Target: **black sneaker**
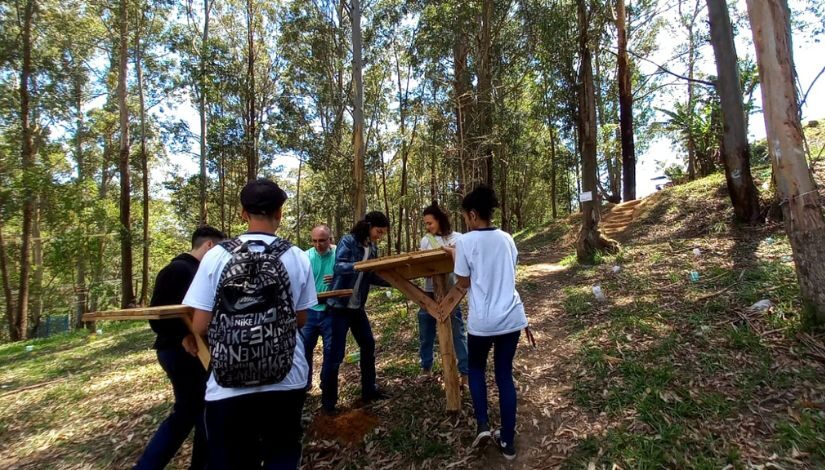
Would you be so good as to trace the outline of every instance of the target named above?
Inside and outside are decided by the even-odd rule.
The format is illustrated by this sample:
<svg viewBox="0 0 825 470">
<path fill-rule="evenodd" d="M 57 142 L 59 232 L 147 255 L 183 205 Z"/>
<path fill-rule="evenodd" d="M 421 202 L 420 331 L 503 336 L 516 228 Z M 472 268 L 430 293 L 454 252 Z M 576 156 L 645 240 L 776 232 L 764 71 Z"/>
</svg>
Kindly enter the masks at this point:
<svg viewBox="0 0 825 470">
<path fill-rule="evenodd" d="M 364 403 L 367 403 L 389 399 L 390 397 L 388 394 L 379 389 L 375 389 L 372 393 L 363 396 L 362 399 Z"/>
<path fill-rule="evenodd" d="M 491 434 L 489 426 L 487 423 L 479 423 L 477 426 L 477 435 L 472 444 L 473 448 L 479 447 L 482 443 L 487 441 L 491 439 Z"/>
<path fill-rule="evenodd" d="M 493 434 L 493 439 L 496 443 L 502 454 L 508 461 L 513 461 L 516 457 L 516 451 L 515 447 L 513 443 L 505 443 L 501 441 L 501 435 L 500 430 L 496 430 Z"/>
</svg>

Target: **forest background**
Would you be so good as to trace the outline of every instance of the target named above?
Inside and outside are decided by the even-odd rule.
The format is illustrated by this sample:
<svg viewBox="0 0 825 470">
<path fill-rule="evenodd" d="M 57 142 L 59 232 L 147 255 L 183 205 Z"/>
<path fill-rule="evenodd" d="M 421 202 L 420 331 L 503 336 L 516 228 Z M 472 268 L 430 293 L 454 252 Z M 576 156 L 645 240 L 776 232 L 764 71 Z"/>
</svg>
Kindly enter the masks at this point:
<svg viewBox="0 0 825 470">
<path fill-rule="evenodd" d="M 476 182 L 492 183 L 503 201 L 497 222 L 505 231 L 518 232 L 579 211 L 583 183 L 580 91 L 582 63 L 591 62 L 595 104 L 597 193 L 611 203 L 643 196 L 654 190 L 652 178 L 662 174 L 679 183 L 721 170 L 722 118 L 706 0 L 572 1 L 451 1 L 206 0 L 181 2 L 142 0 L 100 1 L 8 0 L 0 5 L 0 268 L 2 291 L 0 341 L 17 340 L 43 333 L 50 316 L 68 318 L 71 327 L 80 327 L 82 312 L 147 303 L 155 273 L 187 245 L 190 231 L 204 221 L 234 235 L 242 230 L 237 194 L 245 182 L 256 175 L 272 177 L 291 193 L 280 235 L 306 246 L 312 225 L 326 221 L 339 237 L 366 208 L 386 211 L 392 224 L 383 254 L 414 250 L 421 233 L 420 209 L 436 199 L 457 217 L 459 197 Z M 825 3 L 791 1 L 791 24 L 803 122 L 821 117 L 825 98 L 823 46 Z M 767 165 L 756 59 L 744 1 L 728 4 L 736 38 L 737 62 L 753 165 Z M 628 81 L 632 112 L 630 132 L 635 162 L 628 167 L 620 121 L 623 78 Z M 809 148 L 809 164 L 821 166 L 823 151 Z M 618 28 L 626 29 L 627 46 L 620 46 Z"/>
</svg>

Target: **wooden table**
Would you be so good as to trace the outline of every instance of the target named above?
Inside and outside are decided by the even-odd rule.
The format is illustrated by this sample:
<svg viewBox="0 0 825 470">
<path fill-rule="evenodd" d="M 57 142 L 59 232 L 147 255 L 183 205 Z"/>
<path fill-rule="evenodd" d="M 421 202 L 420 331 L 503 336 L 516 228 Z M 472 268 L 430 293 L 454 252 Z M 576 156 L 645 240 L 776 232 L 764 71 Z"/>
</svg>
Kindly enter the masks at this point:
<svg viewBox="0 0 825 470">
<path fill-rule="evenodd" d="M 454 262 L 451 255 L 444 248 L 435 249 L 384 257 L 356 263 L 355 270 L 376 273 L 426 311 L 437 320 L 437 329 L 448 411 L 459 411 L 461 404 L 460 382 L 453 341 L 451 314 L 466 293 L 466 289 L 461 289 L 456 285 L 447 291 L 447 276 L 454 271 Z M 433 280 L 435 298 L 432 298 L 410 280 L 430 276 Z"/>
<path fill-rule="evenodd" d="M 206 370 L 210 361 L 210 355 L 208 347 L 201 337 L 194 332 L 192 318 L 194 310 L 190 307 L 185 305 L 172 305 L 170 306 L 149 307 L 92 312 L 83 314 L 82 321 L 115 320 L 161 320 L 177 318 L 183 320 L 190 332 L 192 332 L 198 345 L 198 356 Z M 351 289 L 318 292 L 317 298 L 321 300 L 333 297 L 344 297 L 353 294 Z"/>
</svg>

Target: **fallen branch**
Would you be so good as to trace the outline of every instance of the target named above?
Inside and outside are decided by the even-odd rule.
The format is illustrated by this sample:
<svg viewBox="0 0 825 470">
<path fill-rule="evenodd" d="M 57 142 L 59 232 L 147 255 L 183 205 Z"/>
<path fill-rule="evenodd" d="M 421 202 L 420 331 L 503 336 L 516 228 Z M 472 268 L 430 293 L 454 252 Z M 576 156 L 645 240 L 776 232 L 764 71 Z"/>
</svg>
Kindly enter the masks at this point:
<svg viewBox="0 0 825 470">
<path fill-rule="evenodd" d="M 0 398 L 2 398 L 22 392 L 39 388 L 54 384 L 60 382 L 64 381 L 68 378 L 65 377 L 60 378 L 40 383 L 22 387 L 0 394 Z"/>
</svg>

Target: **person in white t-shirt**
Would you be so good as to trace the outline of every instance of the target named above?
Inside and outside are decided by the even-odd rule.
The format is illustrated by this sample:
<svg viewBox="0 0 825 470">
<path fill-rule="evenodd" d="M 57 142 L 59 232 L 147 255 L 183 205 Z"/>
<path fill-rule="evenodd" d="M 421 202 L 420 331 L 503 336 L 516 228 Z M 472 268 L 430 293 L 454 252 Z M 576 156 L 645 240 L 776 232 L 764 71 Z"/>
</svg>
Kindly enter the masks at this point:
<svg viewBox="0 0 825 470">
<path fill-rule="evenodd" d="M 303 251 L 293 246 L 280 256 L 290 283 L 291 298 L 297 317 L 296 341 L 291 368 L 283 380 L 273 384 L 231 388 L 218 385 L 214 371 L 209 375 L 205 398 L 205 417 L 210 469 L 243 468 L 262 468 L 297 469 L 300 464 L 302 449 L 302 432 L 301 419 L 308 377 L 308 367 L 300 330 L 306 320 L 307 310 L 318 303 L 313 275 L 309 260 Z M 248 182 L 241 192 L 242 216 L 248 223 L 248 231 L 238 237 L 242 242 L 260 241 L 269 245 L 277 240 L 275 233 L 281 221 L 283 204 L 287 198 L 286 194 L 275 182 L 265 179 Z M 216 246 L 205 255 L 182 303 L 194 308 L 193 322 L 195 331 L 205 339 L 215 306 L 216 291 L 224 268 L 233 255 L 221 246 Z M 190 353 L 197 354 L 196 345 Z"/>
<path fill-rule="evenodd" d="M 494 190 L 482 185 L 466 195 L 462 202 L 462 213 L 469 231 L 460 237 L 454 247 L 455 271 L 458 287 L 468 288 L 469 302 L 468 327 L 468 350 L 469 384 L 477 425 L 477 437 L 472 445 L 476 446 L 493 437 L 506 459 L 511 460 L 517 455 L 514 444 L 517 400 L 513 377 L 513 363 L 521 330 L 528 326 L 523 304 L 515 288 L 515 278 L 518 253 L 512 236 L 491 225 L 493 211 L 499 205 Z M 499 393 L 501 429 L 491 435 L 487 407 L 487 390 L 485 375 L 488 356 L 493 348 L 494 373 Z"/>
<path fill-rule="evenodd" d="M 426 250 L 453 246 L 462 234 L 452 231 L 449 216 L 434 202 L 423 210 L 423 221 L 427 234 L 421 239 L 420 250 Z M 436 333 L 437 320 L 424 309 L 420 309 L 418 313 L 419 336 L 420 344 L 419 351 L 422 376 L 430 376 L 433 364 L 433 350 Z M 465 327 L 460 306 L 457 306 L 451 317 L 453 342 L 459 371 L 461 375 L 462 385 L 466 386 L 468 370 L 467 361 L 467 340 Z M 432 298 L 434 290 L 432 278 L 427 277 L 423 290 Z M 450 284 L 454 283 L 454 276 L 449 276 Z"/>
</svg>

